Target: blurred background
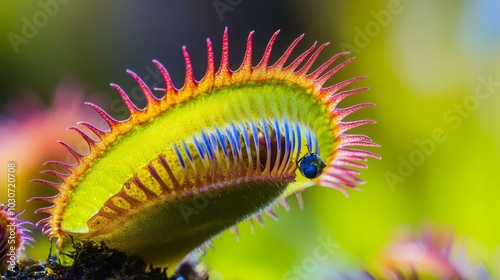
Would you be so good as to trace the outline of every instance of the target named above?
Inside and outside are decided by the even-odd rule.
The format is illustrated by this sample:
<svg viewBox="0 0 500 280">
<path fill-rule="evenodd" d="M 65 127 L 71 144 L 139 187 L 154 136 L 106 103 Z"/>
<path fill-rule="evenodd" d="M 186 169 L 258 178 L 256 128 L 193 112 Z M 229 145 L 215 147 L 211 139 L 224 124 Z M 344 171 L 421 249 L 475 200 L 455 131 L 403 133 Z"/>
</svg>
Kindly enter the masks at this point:
<svg viewBox="0 0 500 280">
<path fill-rule="evenodd" d="M 55 194 L 50 188 L 27 180 L 50 177 L 38 174 L 46 160 L 72 161 L 71 157 L 56 140 L 63 140 L 85 152 L 85 143 L 76 133 L 64 130 L 82 119 L 103 126 L 96 113 L 82 103 L 87 100 L 96 103 L 120 120 L 128 116 L 116 92 L 107 85 L 111 82 L 121 85 L 139 106 L 145 105 L 144 99 L 134 81 L 124 71 L 129 68 L 144 78 L 149 85 L 162 87 L 162 81 L 151 60 L 156 59 L 164 63 L 178 88 L 183 84 L 185 71 L 181 49 L 184 44 L 191 56 L 196 77 L 200 80 L 206 68 L 206 38 L 211 38 L 219 62 L 223 29 L 227 26 L 229 31 L 230 65 L 234 71 L 241 62 L 248 33 L 254 29 L 254 64 L 258 61 L 270 37 L 278 29 L 282 29 L 275 46 L 273 59 L 277 59 L 298 35 L 307 34 L 294 53 L 299 54 L 315 41 L 331 43 L 319 58 L 320 63 L 340 51 L 348 51 L 358 59 L 330 80 L 329 84 L 360 75 L 369 76 L 355 86 L 369 86 L 370 90 L 352 97 L 339 105 L 346 106 L 363 102 L 377 103 L 375 107 L 356 113 L 350 119 L 375 119 L 378 124 L 359 128 L 350 133 L 365 133 L 382 146 L 371 150 L 382 156 L 382 161 L 370 160 L 361 177 L 367 181 L 359 192 L 351 191 L 348 199 L 332 189 L 312 188 L 303 193 L 305 208 L 300 210 L 296 199 L 290 198 L 291 212 L 278 208 L 278 223 L 265 216 L 265 228 L 257 226 L 253 234 L 248 223 L 241 224 L 239 242 L 229 231 L 214 241 L 215 249 L 202 258 L 213 279 L 339 279 L 340 275 L 363 269 L 378 271 L 385 255 L 384 251 L 403 227 L 418 235 L 422 228 L 444 228 L 455 233 L 455 240 L 471 263 L 482 263 L 493 279 L 500 276 L 494 268 L 500 266 L 499 232 L 500 228 L 500 185 L 495 175 L 500 165 L 500 4 L 498 0 L 443 1 L 422 0 L 356 1 L 278 1 L 220 0 L 198 1 L 96 1 L 42 0 L 28 2 L 0 1 L 0 111 L 0 178 L 4 178 L 8 162 L 16 162 L 18 210 L 27 209 L 21 217 L 34 222 L 45 216 L 32 212 L 43 203 L 24 203 L 31 196 Z M 48 241 L 35 230 L 37 242 L 28 251 L 33 258 L 45 259 L 48 254 Z M 0 201 L 6 201 L 6 181 L 2 179 Z"/>
</svg>

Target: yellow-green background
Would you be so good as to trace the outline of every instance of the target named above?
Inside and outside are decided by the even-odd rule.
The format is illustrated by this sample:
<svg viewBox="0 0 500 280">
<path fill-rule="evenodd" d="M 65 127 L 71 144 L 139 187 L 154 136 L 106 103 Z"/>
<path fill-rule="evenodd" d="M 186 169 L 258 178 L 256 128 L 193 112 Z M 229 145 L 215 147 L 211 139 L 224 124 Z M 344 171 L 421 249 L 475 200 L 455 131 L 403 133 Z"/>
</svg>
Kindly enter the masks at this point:
<svg viewBox="0 0 500 280">
<path fill-rule="evenodd" d="M 417 231 L 424 222 L 453 228 L 466 242 L 468 249 L 480 255 L 491 270 L 499 264 L 500 190 L 497 176 L 500 165 L 500 6 L 497 0 L 443 1 L 422 0 L 380 1 L 264 1 L 238 0 L 180 1 L 52 1 L 0 1 L 0 107 L 4 121 L 8 118 L 9 104 L 21 101 L 26 91 L 34 91 L 49 107 L 54 90 L 64 76 L 76 76 L 88 89 L 88 99 L 100 95 L 100 104 L 116 117 L 123 117 L 123 111 L 114 111 L 109 105 L 119 97 L 107 84 L 114 81 L 129 91 L 135 84 L 123 71 L 129 67 L 143 77 L 152 66 L 151 59 L 159 59 L 168 69 L 179 88 L 184 80 L 184 67 L 180 46 L 186 45 L 193 61 L 196 78 L 201 78 L 205 70 L 206 58 L 205 38 L 212 37 L 218 61 L 223 27 L 229 27 L 231 64 L 234 70 L 241 61 L 248 31 L 255 30 L 254 43 L 257 61 L 271 34 L 277 29 L 281 29 L 273 57 L 277 58 L 294 38 L 305 32 L 297 54 L 315 41 L 331 43 L 320 58 L 324 60 L 349 44 L 357 60 L 334 77 L 330 83 L 355 76 L 368 75 L 367 79 L 356 85 L 370 87 L 369 91 L 351 98 L 340 105 L 373 102 L 378 106 L 358 112 L 352 119 L 371 118 L 379 124 L 359 128 L 354 132 L 368 134 L 382 148 L 372 149 L 382 156 L 382 161 L 368 160 L 369 169 L 362 171 L 362 178 L 368 181 L 359 192 L 351 191 L 349 200 L 335 190 L 315 188 L 304 192 L 305 210 L 300 210 L 295 200 L 290 200 L 292 211 L 277 210 L 279 223 L 265 217 L 266 226 L 251 234 L 247 223 L 240 225 L 240 242 L 229 232 L 214 241 L 216 249 L 203 259 L 212 271 L 212 279 L 282 279 L 285 273 L 311 256 L 319 244 L 316 238 L 331 239 L 339 246 L 328 260 L 318 262 L 318 268 L 307 275 L 312 279 L 324 279 L 340 271 L 372 264 L 397 227 L 407 225 Z M 418 149 L 416 142 L 431 138 L 436 129 L 443 131 L 446 140 L 435 147 L 410 174 L 398 174 L 401 158 L 407 158 Z M 15 49 L 9 39 L 11 33 L 22 36 L 25 19 L 32 22 L 43 9 L 41 3 L 57 3 L 57 10 L 45 20 L 39 15 L 36 34 Z M 32 213 L 34 207 L 21 202 L 44 187 L 25 182 L 37 176 L 38 170 L 26 170 L 18 166 L 19 178 L 18 187 L 20 204 Z M 461 115 L 453 110 L 472 100 L 480 82 L 479 77 L 496 82 L 490 90 L 482 88 L 489 96 Z M 47 247 L 40 238 L 31 254 L 40 258 L 46 257 Z M 388 172 L 402 177 L 403 181 L 391 184 L 387 179 Z M 217 12 L 215 5 L 233 5 L 227 11 Z M 30 145 L 37 145 L 38 139 L 47 135 L 33 135 Z M 12 129 L 2 137 L 15 138 L 18 132 Z M 391 16 L 381 23 L 375 19 L 382 13 Z M 5 158 L 0 149 L 1 165 L 17 158 Z M 38 165 L 51 158 L 36 158 Z M 26 216 L 33 220 L 40 218 L 27 212 Z M 56 143 L 44 149 L 60 149 Z M 5 200 L 4 181 L 0 198 Z M 60 126 L 61 138 L 68 133 Z M 455 118 L 452 123 L 446 116 Z"/>
</svg>

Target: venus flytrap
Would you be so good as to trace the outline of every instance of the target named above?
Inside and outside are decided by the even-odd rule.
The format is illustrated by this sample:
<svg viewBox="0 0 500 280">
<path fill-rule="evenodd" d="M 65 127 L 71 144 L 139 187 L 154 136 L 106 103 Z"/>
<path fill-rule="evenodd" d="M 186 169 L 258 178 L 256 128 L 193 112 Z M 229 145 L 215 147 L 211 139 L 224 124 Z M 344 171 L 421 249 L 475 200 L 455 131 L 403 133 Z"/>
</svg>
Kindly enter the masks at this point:
<svg viewBox="0 0 500 280">
<path fill-rule="evenodd" d="M 30 245 L 35 240 L 26 233 L 31 232 L 24 226 L 31 223 L 17 218 L 25 211 L 16 212 L 16 213 L 5 205 L 0 205 L 0 275 L 8 270 L 11 273 L 17 273 L 16 269 L 20 254 L 25 247 L 25 245 Z"/>
<path fill-rule="evenodd" d="M 57 237 L 59 250 L 65 251 L 71 247 L 71 240 L 93 240 L 131 255 L 136 254 L 152 264 L 174 267 L 191 251 L 200 246 L 222 231 L 244 220 L 257 216 L 279 200 L 286 206 L 285 198 L 310 186 L 322 186 L 337 189 L 347 195 L 346 187 L 356 188 L 356 183 L 363 182 L 357 176 L 360 172 L 349 167 L 365 168 L 364 162 L 368 157 L 379 158 L 371 152 L 349 148 L 348 146 L 377 146 L 367 136 L 344 134 L 349 129 L 374 122 L 370 120 L 342 122 L 344 117 L 373 104 L 361 104 L 347 108 L 337 108 L 344 98 L 367 89 L 361 88 L 340 91 L 364 77 L 353 78 L 328 87 L 322 85 L 353 59 L 347 60 L 330 69 L 332 63 L 348 53 L 339 53 L 311 72 L 310 68 L 327 43 L 316 48 L 316 43 L 290 63 L 288 58 L 303 36 L 296 39 L 276 63 L 270 65 L 270 56 L 278 31 L 273 35 L 258 65 L 252 66 L 252 32 L 248 36 L 247 46 L 241 67 L 236 72 L 229 69 L 228 33 L 226 29 L 223 39 L 221 64 L 216 71 L 211 41 L 207 39 L 208 61 L 206 74 L 200 82 L 194 79 L 192 66 L 186 48 L 182 49 L 186 66 L 186 78 L 182 89 L 175 88 L 166 69 L 157 61 L 153 61 L 162 74 L 165 85 L 161 99 L 155 96 L 141 78 L 131 71 L 127 71 L 137 82 L 144 93 L 147 103 L 146 108 L 137 108 L 122 89 L 117 85 L 110 85 L 118 91 L 130 112 L 130 117 L 125 120 L 115 120 L 96 105 L 89 103 L 109 125 L 109 131 L 102 131 L 90 123 L 80 122 L 95 134 L 90 136 L 76 126 L 70 128 L 78 133 L 89 143 L 90 151 L 84 155 L 62 142 L 78 161 L 75 165 L 53 161 L 46 163 L 61 167 L 68 172 L 44 171 L 61 179 L 60 183 L 42 180 L 33 180 L 56 188 L 60 193 L 53 197 L 37 197 L 32 199 L 50 202 L 51 206 L 37 210 L 51 215 L 38 223 L 50 237 Z M 309 154 L 305 147 L 322 158 L 325 166 L 309 179 L 301 175 L 297 167 L 298 161 Z M 186 221 L 186 213 L 179 210 L 207 198 L 207 203 Z"/>
</svg>

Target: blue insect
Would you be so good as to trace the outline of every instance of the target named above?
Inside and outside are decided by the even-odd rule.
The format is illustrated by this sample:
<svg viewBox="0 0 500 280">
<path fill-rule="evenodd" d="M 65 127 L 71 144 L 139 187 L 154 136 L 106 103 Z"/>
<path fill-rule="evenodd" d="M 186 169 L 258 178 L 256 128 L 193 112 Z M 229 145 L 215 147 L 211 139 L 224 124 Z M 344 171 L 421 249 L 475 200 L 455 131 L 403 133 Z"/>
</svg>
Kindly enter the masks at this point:
<svg viewBox="0 0 500 280">
<path fill-rule="evenodd" d="M 306 178 L 313 179 L 319 177 L 322 173 L 326 165 L 322 158 L 316 153 L 311 153 L 311 152 L 308 147 L 308 153 L 304 156 L 298 160 L 299 169 L 303 176 L 308 177 Z"/>
</svg>

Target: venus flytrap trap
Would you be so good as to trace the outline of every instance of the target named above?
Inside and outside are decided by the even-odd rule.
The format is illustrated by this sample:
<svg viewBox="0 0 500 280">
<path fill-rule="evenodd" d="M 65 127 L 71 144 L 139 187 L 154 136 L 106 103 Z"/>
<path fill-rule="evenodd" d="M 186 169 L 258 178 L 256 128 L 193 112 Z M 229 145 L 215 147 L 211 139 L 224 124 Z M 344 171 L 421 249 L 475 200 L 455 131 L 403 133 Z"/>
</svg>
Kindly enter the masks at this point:
<svg viewBox="0 0 500 280">
<path fill-rule="evenodd" d="M 252 67 L 252 31 L 249 35 L 241 68 L 235 71 L 229 69 L 228 33 L 226 29 L 223 39 L 221 63 L 216 72 L 211 41 L 207 39 L 208 61 L 206 73 L 201 81 L 194 80 L 192 67 L 186 47 L 182 48 L 186 66 L 186 78 L 182 89 L 175 88 L 166 69 L 157 60 L 153 61 L 162 74 L 165 85 L 160 98 L 156 97 L 138 75 L 128 70 L 144 92 L 147 103 L 145 108 L 137 108 L 121 88 L 113 84 L 131 113 L 127 120 L 115 120 L 97 105 L 86 103 L 98 112 L 111 128 L 104 131 L 87 122 L 79 123 L 92 131 L 94 135 L 88 135 L 76 126 L 70 127 L 85 139 L 91 150 L 83 155 L 61 141 L 77 160 L 75 165 L 54 161 L 45 163 L 63 168 L 67 172 L 44 171 L 57 177 L 61 182 L 33 180 L 55 188 L 59 192 L 56 196 L 31 198 L 53 204 L 37 211 L 51 215 L 37 222 L 51 238 L 58 237 L 58 247 L 63 253 L 72 247 L 72 240 L 102 242 L 111 248 L 142 257 L 148 263 L 175 268 L 188 253 L 210 240 L 214 236 L 244 220 L 256 217 L 279 200 L 286 207 L 286 198 L 311 186 L 321 186 L 337 189 L 347 195 L 346 187 L 353 188 L 363 181 L 356 176 L 360 173 L 350 167 L 365 168 L 364 162 L 368 157 L 379 158 L 374 153 L 350 148 L 347 146 L 377 146 L 365 135 L 344 134 L 349 129 L 374 122 L 370 120 L 342 122 L 343 117 L 373 104 L 361 104 L 347 108 L 337 108 L 342 99 L 367 89 L 361 88 L 340 91 L 364 77 L 353 78 L 328 87 L 322 85 L 353 59 L 347 60 L 329 69 L 330 65 L 347 53 L 337 54 L 313 71 L 309 70 L 327 44 L 316 47 L 316 43 L 289 63 L 291 53 L 304 36 L 296 39 L 275 64 L 270 64 L 271 51 L 278 32 L 272 36 L 260 62 Z M 206 203 L 186 219 L 185 207 L 205 199 Z M 317 168 L 312 176 L 311 164 Z"/>
<path fill-rule="evenodd" d="M 2 204 L 0 207 L 0 277 L 5 271 L 9 271 L 11 273 L 16 273 L 19 257 L 26 245 L 30 245 L 35 240 L 26 233 L 32 232 L 25 227 L 26 224 L 30 224 L 30 222 L 18 219 L 18 218 L 24 211 L 17 212 L 17 213 L 7 206 Z"/>
</svg>

